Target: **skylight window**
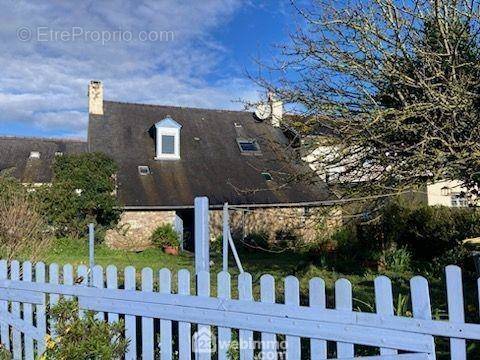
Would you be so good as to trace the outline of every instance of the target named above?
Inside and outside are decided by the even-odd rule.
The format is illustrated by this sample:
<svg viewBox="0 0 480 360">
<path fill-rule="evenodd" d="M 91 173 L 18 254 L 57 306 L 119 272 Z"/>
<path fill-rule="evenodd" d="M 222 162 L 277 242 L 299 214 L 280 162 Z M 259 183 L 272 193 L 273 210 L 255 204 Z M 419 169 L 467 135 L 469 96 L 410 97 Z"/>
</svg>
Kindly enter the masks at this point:
<svg viewBox="0 0 480 360">
<path fill-rule="evenodd" d="M 141 176 L 143 176 L 150 175 L 151 173 L 149 166 L 138 166 L 138 171 Z"/>
<path fill-rule="evenodd" d="M 239 147 L 242 154 L 246 154 L 259 155 L 261 154 L 260 148 L 256 140 L 252 139 L 237 139 L 237 142 Z"/>
<path fill-rule="evenodd" d="M 245 141 L 239 143 L 242 151 L 258 151 L 258 147 L 255 142 L 251 141 Z"/>
</svg>

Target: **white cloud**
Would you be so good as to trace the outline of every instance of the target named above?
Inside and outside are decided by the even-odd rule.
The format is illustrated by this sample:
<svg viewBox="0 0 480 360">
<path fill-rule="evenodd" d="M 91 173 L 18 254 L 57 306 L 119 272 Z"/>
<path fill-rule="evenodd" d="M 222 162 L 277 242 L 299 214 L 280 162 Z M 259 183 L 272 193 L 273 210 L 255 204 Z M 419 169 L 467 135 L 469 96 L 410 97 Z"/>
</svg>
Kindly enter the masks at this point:
<svg viewBox="0 0 480 360">
<path fill-rule="evenodd" d="M 252 84 L 242 77 L 241 72 L 227 74 L 222 80 L 208 81 L 210 74 L 224 67 L 226 49 L 208 34 L 213 30 L 225 25 L 241 5 L 241 0 L 211 0 L 178 2 L 174 0 L 155 1 L 149 0 L 76 1 L 72 2 L 53 0 L 46 2 L 35 2 L 19 0 L 0 0 L 2 11 L 0 15 L 0 40 L 2 44 L 0 55 L 0 121 L 5 123 L 15 121 L 32 125 L 32 134 L 37 129 L 44 131 L 61 132 L 68 136 L 85 135 L 87 120 L 87 84 L 90 79 L 100 79 L 104 81 L 105 99 L 189 106 L 240 108 L 239 104 L 230 101 L 240 98 L 252 99 L 255 95 Z M 172 41 L 140 41 L 140 35 L 149 33 L 173 35 Z M 96 41 L 93 35 L 103 33 L 112 37 L 117 33 L 117 41 Z M 119 33 L 131 35 L 132 41 L 118 39 Z M 21 41 L 18 37 L 27 34 L 33 38 L 29 41 Z M 64 41 L 60 41 L 61 31 L 71 35 Z M 74 30 L 77 36 L 73 42 Z"/>
</svg>

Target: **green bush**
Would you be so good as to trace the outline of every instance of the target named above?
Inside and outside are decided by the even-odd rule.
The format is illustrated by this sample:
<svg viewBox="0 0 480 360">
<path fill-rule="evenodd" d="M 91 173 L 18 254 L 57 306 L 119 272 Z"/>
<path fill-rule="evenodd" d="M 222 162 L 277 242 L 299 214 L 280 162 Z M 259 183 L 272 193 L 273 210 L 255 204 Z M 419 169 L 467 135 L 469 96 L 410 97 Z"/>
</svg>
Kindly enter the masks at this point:
<svg viewBox="0 0 480 360">
<path fill-rule="evenodd" d="M 77 155 L 65 155 L 57 157 L 53 165 L 53 180 L 51 185 L 45 186 L 37 192 L 44 207 L 43 211 L 59 237 L 67 236 L 74 237 L 84 236 L 87 231 L 87 225 L 91 222 L 95 223 L 100 230 L 114 226 L 118 220 L 120 214 L 115 194 L 115 174 L 118 168 L 113 161 L 104 154 L 96 153 L 88 153 Z"/>
<path fill-rule="evenodd" d="M 54 324 L 56 335 L 55 339 L 47 336 L 46 340 L 47 344 L 47 351 L 42 355 L 41 359 L 62 359 L 83 360 L 87 359 L 96 360 L 122 359 L 124 356 L 128 347 L 129 341 L 123 337 L 124 325 L 122 321 L 115 323 L 110 323 L 95 319 L 94 312 L 87 311 L 84 317 L 80 318 L 79 315 L 78 303 L 75 301 L 68 301 L 62 298 L 57 305 L 50 310 Z"/>
<path fill-rule="evenodd" d="M 410 251 L 405 247 L 397 249 L 393 248 L 386 251 L 383 254 L 385 270 L 391 271 L 397 273 L 405 273 L 411 271 L 412 265 L 412 257 Z"/>
<path fill-rule="evenodd" d="M 443 254 L 435 258 L 431 263 L 431 270 L 435 273 L 439 273 L 443 272 L 445 267 L 448 265 L 454 264 L 462 267 L 462 269 L 474 271 L 474 265 L 471 253 L 465 246 L 459 245 L 452 249 L 448 250 Z"/>
<path fill-rule="evenodd" d="M 157 227 L 151 236 L 151 240 L 154 245 L 161 248 L 162 247 L 169 246 L 177 248 L 179 247 L 179 239 L 178 234 L 173 228 L 171 224 L 167 224 Z"/>
<path fill-rule="evenodd" d="M 449 251 L 458 247 L 463 239 L 480 236 L 480 211 L 473 208 L 452 208 L 437 206 L 430 206 L 410 207 L 396 202 L 388 205 L 383 209 L 380 219 L 376 224 L 359 225 L 359 241 L 372 252 L 381 251 L 395 245 L 400 248 L 408 248 L 414 260 L 429 261 L 442 256 Z"/>
</svg>

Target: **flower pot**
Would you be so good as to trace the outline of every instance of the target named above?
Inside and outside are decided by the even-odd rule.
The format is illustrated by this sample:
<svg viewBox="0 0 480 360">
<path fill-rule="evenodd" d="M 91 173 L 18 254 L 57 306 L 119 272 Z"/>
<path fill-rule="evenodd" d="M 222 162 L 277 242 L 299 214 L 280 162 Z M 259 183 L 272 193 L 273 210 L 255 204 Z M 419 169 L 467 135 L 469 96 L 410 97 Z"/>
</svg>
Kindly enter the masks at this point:
<svg viewBox="0 0 480 360">
<path fill-rule="evenodd" d="M 169 246 L 163 246 L 163 251 L 167 254 L 178 256 L 179 254 L 179 249 L 177 247 Z"/>
</svg>

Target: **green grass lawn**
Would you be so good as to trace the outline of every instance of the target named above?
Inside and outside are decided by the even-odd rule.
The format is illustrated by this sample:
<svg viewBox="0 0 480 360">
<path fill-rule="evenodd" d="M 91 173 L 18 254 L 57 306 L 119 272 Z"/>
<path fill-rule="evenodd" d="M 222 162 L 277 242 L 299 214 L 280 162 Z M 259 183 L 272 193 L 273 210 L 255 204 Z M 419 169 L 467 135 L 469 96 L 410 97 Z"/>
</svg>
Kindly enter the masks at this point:
<svg viewBox="0 0 480 360">
<path fill-rule="evenodd" d="M 365 268 L 356 262 L 353 253 L 351 259 L 341 265 L 342 272 L 331 265 L 335 261 L 326 261 L 319 256 L 305 254 L 257 252 L 241 251 L 240 256 L 244 269 L 252 275 L 254 286 L 254 299 L 259 299 L 259 284 L 261 275 L 270 274 L 275 278 L 277 286 L 277 302 L 283 302 L 283 280 L 286 276 L 293 275 L 300 280 L 301 300 L 303 304 L 308 304 L 308 281 L 313 277 L 320 277 L 325 280 L 327 289 L 327 307 L 334 307 L 334 287 L 335 281 L 341 278 L 347 278 L 352 283 L 353 293 L 353 305 L 355 310 L 370 312 L 375 311 L 373 281 L 379 273 Z M 172 271 L 173 279 L 172 284 L 175 292 L 176 272 L 185 268 L 194 271 L 194 256 L 189 253 L 184 253 L 178 256 L 166 255 L 161 249 L 149 249 L 139 253 L 110 249 L 100 243 L 95 249 L 95 263 L 103 266 L 114 265 L 118 267 L 120 278 L 118 283 L 122 284 L 122 270 L 128 266 L 134 266 L 137 270 L 138 284 L 140 284 L 140 270 L 145 267 L 149 267 L 156 271 L 162 268 L 167 268 Z M 48 264 L 55 263 L 62 265 L 69 263 L 75 266 L 82 264 L 88 265 L 88 243 L 84 240 L 58 239 L 41 259 Z M 409 279 L 419 272 L 408 272 L 400 273 L 386 272 L 385 274 L 392 280 L 394 292 L 394 305 L 397 314 L 408 316 L 411 312 L 411 305 L 409 295 Z M 443 274 L 419 274 L 428 276 L 432 301 L 433 316 L 437 318 L 443 318 L 447 309 Z M 468 321 L 478 322 L 478 315 L 476 299 L 476 285 L 474 276 L 465 274 L 465 299 Z M 235 265 L 233 258 L 229 258 L 229 263 L 232 276 L 232 294 L 234 299 L 237 295 L 237 284 L 236 277 L 238 270 Z M 217 254 L 211 254 L 213 274 L 221 271 L 222 258 Z M 212 296 L 216 295 L 216 277 L 212 275 Z M 446 342 L 439 342 L 440 353 L 447 353 Z M 477 354 L 479 347 L 473 347 L 468 351 Z"/>
<path fill-rule="evenodd" d="M 334 269 L 321 266 L 310 256 L 302 254 L 241 251 L 240 256 L 244 270 L 252 275 L 254 285 L 254 293 L 258 295 L 259 291 L 258 286 L 262 274 L 271 274 L 276 280 L 280 298 L 282 297 L 283 279 L 290 275 L 296 276 L 300 281 L 301 291 L 305 300 L 308 294 L 308 281 L 313 277 L 318 276 L 325 280 L 328 292 L 332 294 L 335 281 L 344 277 L 351 281 L 358 307 L 365 310 L 365 304 L 370 304 L 373 297 L 373 280 L 379 274 L 361 269 L 352 261 L 351 271 L 338 272 Z M 162 250 L 153 248 L 138 253 L 127 251 L 110 249 L 102 244 L 95 246 L 95 263 L 104 266 L 115 265 L 121 274 L 123 269 L 128 266 L 136 267 L 138 275 L 143 267 L 149 267 L 156 271 L 162 268 L 169 268 L 174 275 L 181 269 L 194 270 L 194 256 L 190 253 L 183 253 L 178 256 L 166 255 Z M 47 264 L 56 263 L 60 265 L 69 264 L 76 266 L 82 264 L 88 265 L 88 246 L 86 240 L 58 239 L 43 258 Z M 407 290 L 408 280 L 414 274 L 389 274 L 397 289 Z M 212 273 L 217 273 L 221 271 L 222 261 L 221 256 L 217 254 L 211 254 L 212 267 Z M 233 276 L 232 289 L 235 289 L 236 277 L 239 273 L 233 258 L 229 258 L 229 271 Z M 215 293 L 215 280 L 212 278 L 212 293 Z"/>
<path fill-rule="evenodd" d="M 193 269 L 194 258 L 190 255 L 172 256 L 164 253 L 159 249 L 148 249 L 142 252 L 133 252 L 121 250 L 113 250 L 102 244 L 95 245 L 95 263 L 103 266 L 114 265 L 121 271 L 128 266 L 133 266 L 139 270 L 145 267 L 149 267 L 154 270 L 158 270 L 162 268 L 168 268 L 174 271 L 182 268 Z M 54 243 L 49 251 L 44 257 L 46 263 L 71 264 L 75 266 L 82 264 L 88 265 L 89 261 L 88 243 L 84 240 L 80 239 L 57 239 Z"/>
<path fill-rule="evenodd" d="M 262 274 L 271 274 L 276 280 L 281 291 L 283 279 L 290 275 L 297 276 L 300 281 L 302 293 L 307 293 L 308 287 L 308 281 L 311 277 L 320 276 L 325 280 L 328 288 L 333 288 L 335 280 L 346 276 L 359 289 L 368 289 L 372 287 L 373 275 L 355 274 L 344 274 L 329 270 L 322 270 L 314 266 L 309 256 L 289 253 L 247 252 L 240 252 L 240 256 L 244 270 L 252 275 L 254 284 L 258 284 Z M 176 256 L 165 254 L 162 250 L 153 248 L 140 252 L 133 252 L 121 250 L 113 250 L 102 244 L 95 246 L 95 263 L 104 267 L 108 265 L 115 265 L 118 269 L 120 274 L 125 267 L 132 266 L 136 268 L 138 274 L 143 267 L 151 267 L 155 272 L 163 268 L 169 268 L 174 275 L 181 269 L 188 269 L 193 272 L 194 266 L 194 255 L 186 252 Z M 82 264 L 89 265 L 88 243 L 84 240 L 66 239 L 57 239 L 47 253 L 41 258 L 46 264 L 56 263 L 60 265 L 69 264 L 76 266 Z M 218 254 L 211 254 L 211 260 L 212 264 L 211 269 L 213 273 L 221 272 L 222 260 Z M 229 258 L 229 272 L 233 275 L 234 285 L 236 276 L 239 273 L 233 258 Z M 215 281 L 212 280 L 213 292 L 215 292 Z M 255 293 L 258 293 L 258 286 L 255 286 Z"/>
<path fill-rule="evenodd" d="M 280 302 L 283 295 L 282 291 L 284 278 L 290 275 L 296 276 L 299 280 L 302 296 L 302 301 L 306 302 L 308 295 L 308 281 L 314 277 L 320 277 L 325 280 L 330 301 L 333 301 L 333 292 L 335 281 L 341 278 L 347 278 L 353 285 L 354 305 L 358 310 L 374 311 L 373 302 L 374 297 L 373 280 L 381 273 L 367 269 L 356 263 L 353 255 L 351 261 L 342 264 L 340 270 L 331 265 L 327 265 L 315 256 L 304 254 L 240 251 L 240 257 L 245 271 L 252 275 L 255 295 L 259 294 L 258 285 L 262 274 L 271 274 L 276 280 Z M 155 272 L 163 268 L 169 268 L 174 276 L 181 269 L 187 269 L 193 272 L 194 266 L 194 256 L 190 253 L 183 253 L 178 256 L 166 255 L 162 250 L 153 248 L 138 253 L 127 251 L 110 249 L 101 243 L 95 247 L 95 263 L 104 266 L 115 265 L 121 274 L 126 266 L 134 266 L 137 270 L 138 275 L 143 267 L 151 267 Z M 431 288 L 432 300 L 439 317 L 446 308 L 446 300 L 444 294 L 444 281 L 443 274 L 423 274 L 416 272 L 404 272 L 400 273 L 384 272 L 392 280 L 396 305 L 400 308 L 401 296 L 408 296 L 410 278 L 416 275 L 427 275 Z M 60 265 L 69 264 L 76 266 L 82 264 L 88 265 L 88 246 L 86 240 L 62 239 L 57 239 L 47 253 L 41 258 L 46 264 L 56 263 Z M 211 254 L 212 264 L 211 268 L 212 274 L 220 272 L 222 264 L 221 256 L 217 254 Z M 470 295 L 474 301 L 476 283 L 473 277 L 466 277 L 465 286 L 468 290 L 466 295 Z M 233 282 L 232 288 L 235 295 L 237 269 L 234 260 L 230 257 L 229 262 Z M 215 279 L 212 275 L 212 294 L 215 294 Z"/>
</svg>

